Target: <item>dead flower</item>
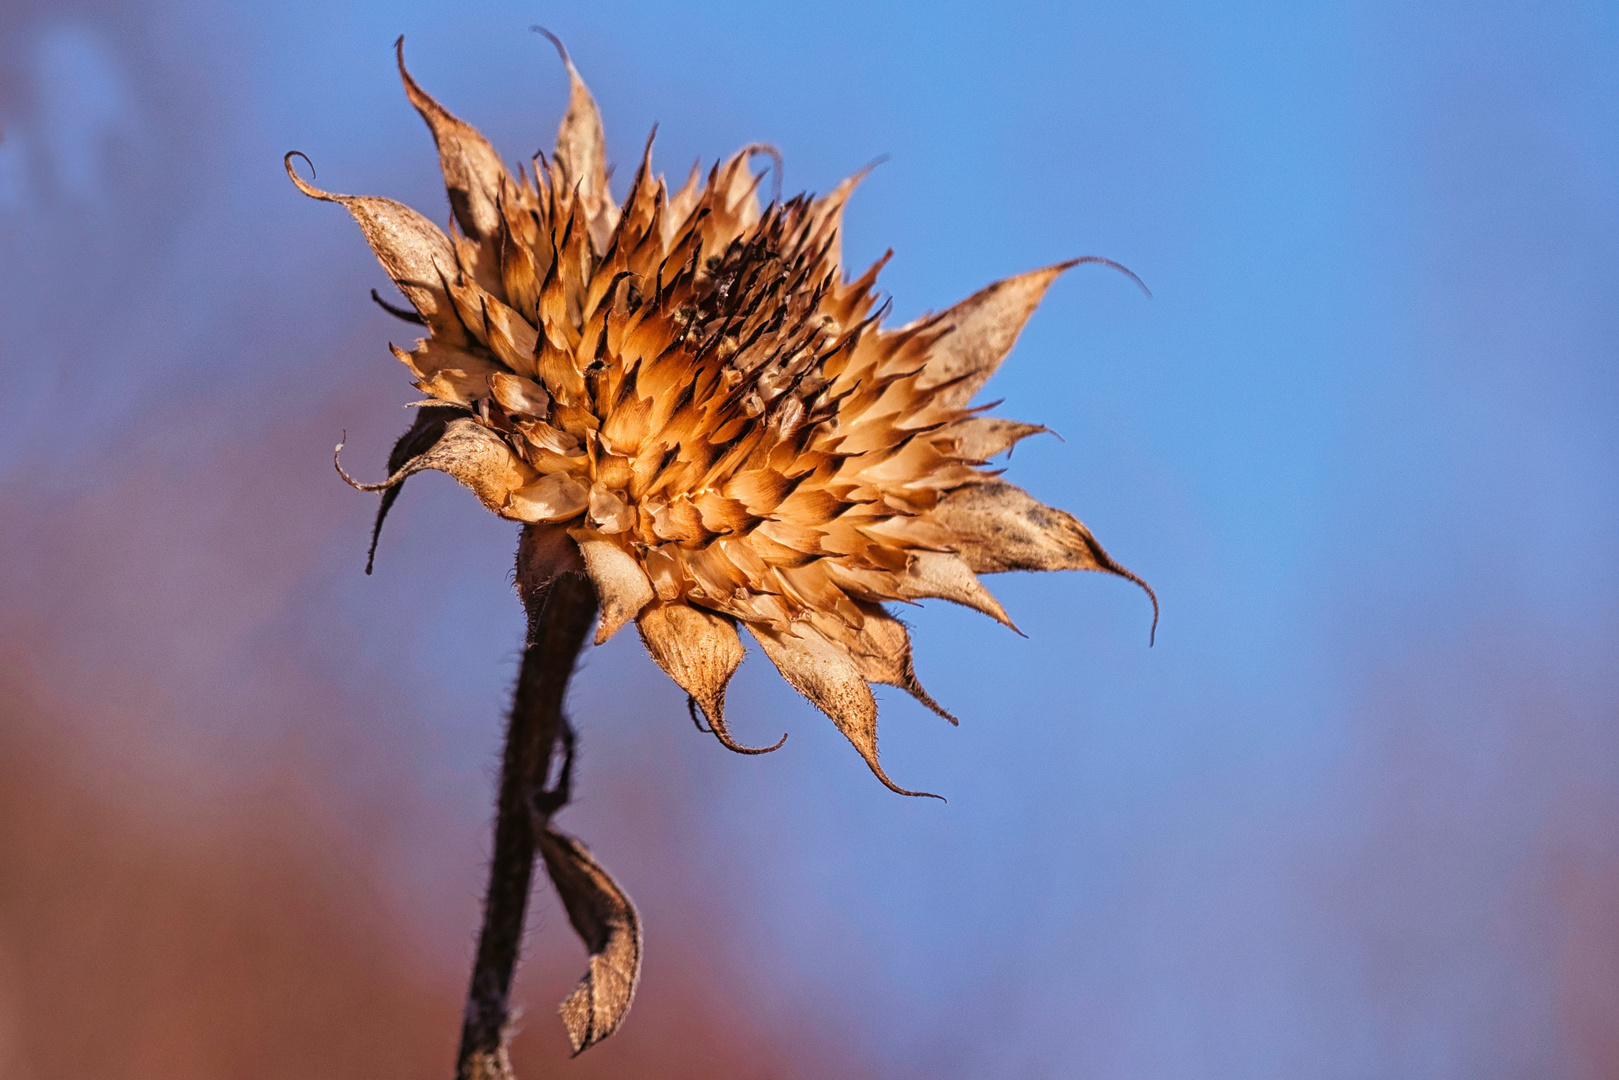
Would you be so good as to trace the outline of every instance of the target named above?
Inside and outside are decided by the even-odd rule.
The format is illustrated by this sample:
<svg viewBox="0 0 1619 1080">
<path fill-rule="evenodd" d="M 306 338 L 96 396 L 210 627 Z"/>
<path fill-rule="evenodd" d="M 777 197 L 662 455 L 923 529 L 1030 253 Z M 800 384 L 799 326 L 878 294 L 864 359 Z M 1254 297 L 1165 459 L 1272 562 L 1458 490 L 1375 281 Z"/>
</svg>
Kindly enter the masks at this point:
<svg viewBox="0 0 1619 1080">
<path fill-rule="evenodd" d="M 986 462 L 1043 427 L 990 416 L 969 401 L 1001 363 L 1048 286 L 1077 259 L 998 282 L 941 313 L 889 329 L 873 285 L 887 257 L 851 280 L 840 264 L 840 217 L 859 175 L 820 198 L 803 195 L 762 207 L 749 158 L 771 148 L 750 146 L 671 193 L 651 167 L 651 139 L 622 204 L 611 197 L 599 111 L 564 50 L 572 96 L 552 157 L 510 174 L 489 142 L 423 91 L 399 66 L 407 95 L 433 132 L 454 216 L 446 233 L 411 208 L 384 198 L 328 194 L 286 169 L 306 195 L 344 205 L 414 310 L 389 309 L 427 330 L 411 351 L 393 349 L 426 397 L 379 485 L 355 485 L 385 493 L 377 527 L 407 476 L 427 468 L 449 472 L 498 515 L 527 525 L 520 582 L 532 591 L 571 571 L 587 574 L 599 601 L 598 645 L 633 620 L 650 655 L 690 697 L 725 747 L 753 754 L 732 738 L 723 709 L 726 686 L 744 655 L 737 626 L 751 634 L 788 682 L 833 720 L 881 781 L 898 792 L 879 763 L 873 683 L 897 686 L 953 722 L 916 679 L 906 627 L 883 606 L 940 597 L 1013 624 L 978 575 L 1014 570 L 1103 570 L 1147 585 L 1111 559 L 1081 522 L 1002 479 Z M 556 877 L 558 839 L 539 841 Z M 570 873 L 601 872 L 581 854 Z"/>
</svg>

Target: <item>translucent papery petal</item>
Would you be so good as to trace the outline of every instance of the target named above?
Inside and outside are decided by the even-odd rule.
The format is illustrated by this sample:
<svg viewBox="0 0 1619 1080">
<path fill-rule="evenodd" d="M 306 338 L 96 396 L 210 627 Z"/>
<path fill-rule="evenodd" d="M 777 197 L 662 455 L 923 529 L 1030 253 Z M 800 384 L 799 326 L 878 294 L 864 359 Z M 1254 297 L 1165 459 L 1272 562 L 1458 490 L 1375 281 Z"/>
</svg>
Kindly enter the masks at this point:
<svg viewBox="0 0 1619 1080">
<path fill-rule="evenodd" d="M 655 603 L 643 609 L 636 621 L 640 636 L 653 660 L 698 704 L 715 735 L 728 748 L 743 754 L 766 753 L 779 747 L 786 737 L 769 747 L 751 748 L 736 743 L 729 734 L 723 708 L 726 687 L 745 654 L 731 619 L 682 603 Z"/>
<path fill-rule="evenodd" d="M 588 499 L 589 485 L 571 473 L 551 473 L 542 476 L 510 495 L 503 516 L 524 522 L 550 522 L 563 521 L 576 517 L 585 510 Z"/>
<path fill-rule="evenodd" d="M 359 484 L 339 469 L 345 480 L 361 490 L 382 491 L 396 486 L 409 476 L 424 470 L 444 471 L 473 490 L 487 508 L 504 516 L 509 496 L 533 480 L 533 471 L 494 433 L 469 418 L 450 421 L 430 449 L 412 458 L 380 484 Z"/>
<path fill-rule="evenodd" d="M 995 619 L 1013 630 L 1017 629 L 999 602 L 978 579 L 971 568 L 958 556 L 945 552 L 916 551 L 912 553 L 909 565 L 904 574 L 896 576 L 894 588 L 903 599 L 943 599 L 974 609 Z"/>
<path fill-rule="evenodd" d="M 747 624 L 748 628 L 788 683 L 833 720 L 882 783 L 899 794 L 934 797 L 930 793 L 905 790 L 893 784 L 878 762 L 876 702 L 864 676 L 847 650 L 830 641 L 810 627 L 792 626 L 780 628 Z"/>
<path fill-rule="evenodd" d="M 923 373 L 917 381 L 920 389 L 938 388 L 931 398 L 931 405 L 953 408 L 963 407 L 996 370 L 1012 348 L 1024 325 L 1055 278 L 1077 262 L 1073 260 L 994 283 L 925 323 L 954 329 L 932 344 Z"/>
<path fill-rule="evenodd" d="M 634 904 L 580 842 L 547 824 L 536 838 L 549 875 L 562 900 L 571 924 L 590 952 L 588 971 L 559 1008 L 575 1055 L 613 1033 L 629 1010 L 639 980 L 642 950 L 642 931 Z"/>
<path fill-rule="evenodd" d="M 618 208 L 611 202 L 606 171 L 605 137 L 597 105 L 560 40 L 549 32 L 536 27 L 554 44 L 566 67 L 570 82 L 570 105 L 559 128 L 554 157 L 558 173 L 557 179 L 565 188 L 576 192 L 588 215 L 591 238 L 598 252 L 605 252 L 610 235 L 618 220 Z"/>
<path fill-rule="evenodd" d="M 983 574 L 1016 570 L 1102 570 L 1134 582 L 1146 592 L 1153 605 L 1155 628 L 1159 609 L 1154 591 L 1138 576 L 1113 560 L 1080 521 L 1065 511 L 1046 506 L 1015 485 L 995 479 L 978 484 L 966 485 L 946 494 L 929 517 L 958 535 L 958 554 L 972 571 Z"/>
<path fill-rule="evenodd" d="M 1024 423 L 997 417 L 975 416 L 947 425 L 933 440 L 937 443 L 947 439 L 952 443 L 954 456 L 965 461 L 985 461 L 1011 448 L 1024 438 L 1051 430 L 1041 425 Z"/>
<path fill-rule="evenodd" d="M 604 643 L 656 597 L 647 575 L 638 561 L 616 543 L 608 540 L 585 538 L 575 533 L 587 572 L 596 589 L 602 610 L 594 643 L 599 645 Z"/>
<path fill-rule="evenodd" d="M 386 198 L 333 194 L 314 187 L 297 175 L 292 166 L 293 154 L 288 154 L 285 163 L 288 175 L 303 193 L 318 200 L 338 203 L 348 210 L 362 229 L 362 233 L 386 272 L 440 338 L 454 345 L 464 340 L 443 281 L 456 273 L 456 257 L 448 237 L 428 219 L 407 206 Z"/>
<path fill-rule="evenodd" d="M 869 682 L 899 687 L 932 711 L 955 725 L 959 721 L 925 691 L 915 673 L 910 640 L 906 626 L 875 604 L 862 604 L 861 609 L 864 616 L 860 629 L 852 635 L 852 656 L 863 677 Z"/>
<path fill-rule="evenodd" d="M 418 85 L 404 66 L 402 36 L 395 42 L 398 67 L 409 100 L 427 123 L 435 139 L 448 196 L 458 223 L 469 238 L 480 243 L 490 254 L 493 267 L 494 244 L 502 221 L 499 201 L 506 174 L 498 153 L 474 128 L 452 115 Z"/>
</svg>

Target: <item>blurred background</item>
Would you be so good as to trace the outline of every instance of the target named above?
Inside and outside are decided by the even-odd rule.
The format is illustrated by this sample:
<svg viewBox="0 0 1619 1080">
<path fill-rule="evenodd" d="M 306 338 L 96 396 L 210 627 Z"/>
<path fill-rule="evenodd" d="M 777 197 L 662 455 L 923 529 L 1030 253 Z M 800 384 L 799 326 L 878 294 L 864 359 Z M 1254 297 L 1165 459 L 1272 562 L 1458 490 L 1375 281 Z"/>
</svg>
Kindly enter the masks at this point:
<svg viewBox="0 0 1619 1080">
<path fill-rule="evenodd" d="M 394 197 L 446 218 L 432 142 L 391 68 L 396 35 L 421 82 L 516 162 L 550 145 L 567 96 L 564 71 L 532 22 L 561 34 L 601 104 L 621 193 L 650 126 L 669 176 L 759 139 L 783 149 L 787 191 L 822 190 L 884 153 L 847 216 L 848 263 L 898 252 L 882 278 L 900 320 L 944 307 L 994 279 L 1084 253 L 1127 263 L 1155 293 L 1091 266 L 1058 282 L 985 398 L 1060 433 L 1018 447 L 1009 477 L 1084 519 L 1164 600 L 1156 648 L 1140 592 L 1095 574 L 993 579 L 1027 639 L 945 604 L 913 613 L 919 673 L 959 730 L 897 693 L 882 694 L 884 761 L 898 784 L 944 793 L 949 804 L 893 796 L 758 654 L 743 665 L 728 710 L 743 742 L 793 735 L 779 754 L 742 759 L 691 729 L 681 696 L 627 633 L 587 655 L 570 702 L 582 740 L 577 802 L 563 816 L 639 902 L 647 930 L 645 979 L 623 1032 L 571 1064 L 555 1006 L 584 969 L 584 953 L 546 889 L 535 896 L 516 1055 L 522 1077 L 1598 1078 L 1619 1076 L 1619 303 L 1619 10 L 1601 3 L 773 3 L 438 3 L 2 0 L 0 31 L 0 1074 L 12 1079 L 447 1077 L 483 882 L 497 746 L 523 628 L 508 576 L 516 534 L 442 475 L 413 480 L 385 530 L 374 577 L 361 573 L 374 502 L 333 475 L 330 449 L 346 430 L 349 469 L 376 478 L 414 394 L 385 345 L 413 338 L 366 297 L 389 285 L 346 214 L 298 195 L 280 169 L 285 150 L 307 152 L 326 188 Z"/>
</svg>

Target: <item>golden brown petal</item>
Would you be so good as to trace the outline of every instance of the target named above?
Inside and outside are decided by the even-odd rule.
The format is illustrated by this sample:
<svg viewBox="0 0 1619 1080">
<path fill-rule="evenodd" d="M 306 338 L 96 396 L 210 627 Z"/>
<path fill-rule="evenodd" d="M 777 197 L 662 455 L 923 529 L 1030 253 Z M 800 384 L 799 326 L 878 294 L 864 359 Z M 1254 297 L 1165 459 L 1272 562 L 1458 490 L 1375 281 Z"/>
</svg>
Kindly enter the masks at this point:
<svg viewBox="0 0 1619 1080">
<path fill-rule="evenodd" d="M 515 520 L 529 522 L 549 522 L 564 521 L 577 516 L 586 509 L 589 486 L 571 473 L 551 473 L 541 477 L 511 494 L 502 515 Z"/>
<path fill-rule="evenodd" d="M 538 844 L 549 875 L 564 904 L 570 922 L 590 952 L 588 971 L 559 1008 L 575 1055 L 611 1034 L 627 1014 L 637 986 L 641 968 L 642 936 L 638 915 L 631 900 L 580 842 L 547 824 L 538 834 Z"/>
<path fill-rule="evenodd" d="M 749 630 L 789 684 L 834 721 L 882 783 L 899 794 L 940 798 L 933 794 L 900 788 L 888 778 L 877 760 L 877 708 L 871 690 L 847 651 L 808 628 L 790 627 L 780 629 L 748 623 Z"/>
<path fill-rule="evenodd" d="M 780 748 L 787 735 L 772 746 L 755 748 L 738 744 L 730 736 L 724 714 L 725 688 L 745 654 L 731 619 L 682 603 L 655 603 L 644 608 L 637 620 L 639 634 L 650 655 L 678 686 L 697 702 L 717 739 L 730 750 L 746 754 L 764 753 Z"/>
<path fill-rule="evenodd" d="M 639 562 L 613 541 L 586 538 L 580 540 L 579 546 L 589 576 L 596 589 L 602 609 L 594 643 L 601 645 L 611 638 L 621 627 L 656 598 L 648 577 Z"/>
<path fill-rule="evenodd" d="M 409 100 L 427 123 L 434 137 L 448 194 L 456 218 L 468 238 L 485 243 L 485 249 L 494 252 L 488 242 L 495 238 L 501 223 L 499 204 L 505 172 L 498 153 L 474 128 L 452 115 L 418 85 L 406 68 L 403 58 L 403 35 L 395 42 L 399 70 Z"/>
<path fill-rule="evenodd" d="M 1146 592 L 1153 605 L 1155 630 L 1159 608 L 1154 591 L 1138 576 L 1113 560 L 1080 521 L 1065 511 L 1046 506 L 1016 486 L 996 478 L 980 484 L 966 485 L 946 494 L 930 517 L 959 536 L 958 554 L 975 573 L 991 573 L 1015 570 L 1102 570 L 1136 583 Z"/>
<path fill-rule="evenodd" d="M 954 328 L 931 347 L 923 374 L 917 382 L 921 389 L 939 388 L 931 396 L 932 405 L 963 408 L 999 366 L 1014 345 L 1019 334 L 1051 283 L 1079 260 L 1072 260 L 1001 281 L 989 286 L 937 316 L 925 320 L 927 324 Z"/>
<path fill-rule="evenodd" d="M 386 272 L 436 333 L 453 343 L 458 343 L 462 338 L 443 280 L 457 271 L 454 250 L 448 238 L 436 225 L 409 207 L 392 200 L 376 197 L 341 195 L 320 190 L 302 179 L 292 167 L 292 158 L 304 156 L 292 151 L 283 160 L 291 181 L 308 197 L 340 204 L 351 213 Z"/>
</svg>

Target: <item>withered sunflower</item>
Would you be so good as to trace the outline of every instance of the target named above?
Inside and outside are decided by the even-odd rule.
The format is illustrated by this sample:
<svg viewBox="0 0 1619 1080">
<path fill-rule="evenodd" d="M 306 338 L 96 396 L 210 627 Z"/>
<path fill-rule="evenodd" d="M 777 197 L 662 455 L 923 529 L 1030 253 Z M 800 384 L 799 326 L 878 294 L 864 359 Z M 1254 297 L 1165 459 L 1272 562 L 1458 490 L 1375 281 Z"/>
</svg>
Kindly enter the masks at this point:
<svg viewBox="0 0 1619 1080">
<path fill-rule="evenodd" d="M 556 582 L 584 575 L 599 602 L 598 645 L 633 620 L 650 655 L 687 694 L 725 747 L 758 754 L 732 739 L 723 709 L 726 686 L 745 654 L 737 628 L 746 629 L 791 685 L 831 718 L 883 783 L 900 792 L 879 763 L 874 683 L 899 687 L 953 722 L 916 679 L 906 627 L 885 605 L 944 598 L 1014 625 L 978 575 L 1015 570 L 1103 570 L 1148 587 L 1108 555 L 1076 517 L 1040 503 L 986 463 L 1043 427 L 988 415 L 969 402 L 1002 361 L 1052 281 L 1081 258 L 1006 279 L 940 313 L 891 329 L 873 286 L 888 255 L 856 277 L 843 273 L 840 217 L 859 175 L 819 198 L 803 195 L 762 206 L 750 159 L 770 148 L 748 147 L 672 193 L 651 167 L 651 139 L 621 204 L 611 196 L 599 110 L 559 43 L 572 91 L 553 157 L 509 172 L 489 142 L 423 91 L 405 69 L 400 43 L 399 68 L 407 95 L 433 132 L 453 214 L 447 230 L 391 199 L 325 193 L 286 168 L 304 194 L 344 205 L 413 309 L 389 309 L 427 330 L 412 350 L 393 349 L 425 396 L 380 485 L 355 485 L 384 492 L 377 529 L 406 477 L 429 468 L 452 474 L 496 514 L 524 524 L 517 581 L 533 615 Z M 552 858 L 543 821 L 538 841 L 555 878 L 595 866 L 583 852 Z M 526 766 L 537 790 L 551 758 Z M 576 1049 L 612 1029 L 606 1030 L 575 1032 Z"/>
</svg>

